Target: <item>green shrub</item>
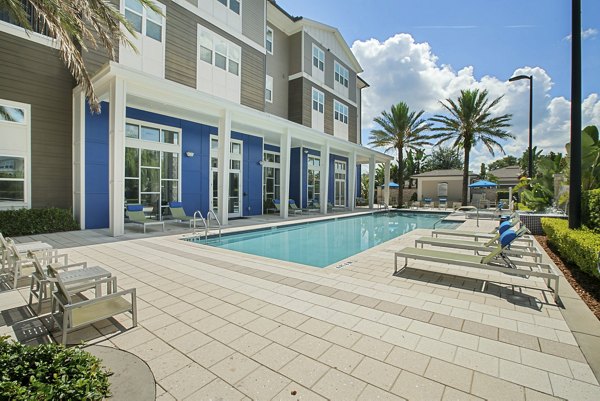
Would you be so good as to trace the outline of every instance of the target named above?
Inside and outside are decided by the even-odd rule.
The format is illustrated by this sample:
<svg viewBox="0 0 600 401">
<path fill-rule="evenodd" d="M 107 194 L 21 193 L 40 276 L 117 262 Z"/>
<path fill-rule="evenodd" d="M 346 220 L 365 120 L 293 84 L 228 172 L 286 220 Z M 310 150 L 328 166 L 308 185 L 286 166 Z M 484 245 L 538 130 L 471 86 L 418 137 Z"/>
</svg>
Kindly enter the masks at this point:
<svg viewBox="0 0 600 401">
<path fill-rule="evenodd" d="M 596 190 L 583 191 L 582 196 L 582 221 L 584 225 L 600 234 L 600 189 L 594 189 Z"/>
<path fill-rule="evenodd" d="M 573 230 L 568 228 L 568 221 L 563 219 L 542 218 L 542 227 L 545 234 L 547 235 L 549 243 L 556 248 L 560 255 L 566 260 L 576 265 L 583 271 L 590 275 L 600 278 L 599 266 L 600 240 L 600 234 L 595 233 L 587 229 L 583 229 Z"/>
<path fill-rule="evenodd" d="M 496 193 L 496 200 L 497 202 L 501 200 L 509 200 L 509 191 L 502 190 L 498 190 Z"/>
<path fill-rule="evenodd" d="M 54 208 L 46 208 L 42 209 L 21 209 L 0 211 L 0 232 L 5 236 L 15 237 L 19 236 L 48 233 L 54 232 L 78 230 L 80 225 L 74 220 L 71 210 Z"/>
<path fill-rule="evenodd" d="M 45 344 L 33 347 L 20 344 L 5 337 L 0 337 L 0 399 L 17 400 L 101 400 L 110 395 L 109 388 L 110 384 L 108 378 L 112 374 L 103 368 L 99 359 L 77 347 L 69 348 L 56 344 Z"/>
</svg>

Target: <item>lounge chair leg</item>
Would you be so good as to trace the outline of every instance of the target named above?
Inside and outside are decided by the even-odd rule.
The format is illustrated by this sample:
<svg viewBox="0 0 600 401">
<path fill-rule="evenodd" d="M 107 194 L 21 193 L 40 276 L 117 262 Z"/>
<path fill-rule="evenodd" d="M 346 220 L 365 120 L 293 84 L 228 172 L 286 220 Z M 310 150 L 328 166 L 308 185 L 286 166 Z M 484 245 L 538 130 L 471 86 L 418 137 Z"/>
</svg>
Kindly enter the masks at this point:
<svg viewBox="0 0 600 401">
<path fill-rule="evenodd" d="M 62 344 L 66 346 L 67 344 L 67 336 L 68 312 L 64 310 L 63 311 L 63 318 L 62 337 Z"/>
</svg>

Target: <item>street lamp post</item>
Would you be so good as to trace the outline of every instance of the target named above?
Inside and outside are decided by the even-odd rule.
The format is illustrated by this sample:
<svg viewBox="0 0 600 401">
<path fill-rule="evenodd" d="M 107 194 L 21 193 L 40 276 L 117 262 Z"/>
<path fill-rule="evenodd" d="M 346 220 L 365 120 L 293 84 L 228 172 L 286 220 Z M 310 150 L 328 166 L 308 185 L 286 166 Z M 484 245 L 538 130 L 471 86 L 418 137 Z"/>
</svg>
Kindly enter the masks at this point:
<svg viewBox="0 0 600 401">
<path fill-rule="evenodd" d="M 532 138 L 532 114 L 533 92 L 533 75 L 519 75 L 510 78 L 508 82 L 512 82 L 525 79 L 529 80 L 530 91 L 529 108 L 529 132 L 528 155 L 528 176 L 530 179 L 533 178 L 533 161 Z"/>
</svg>

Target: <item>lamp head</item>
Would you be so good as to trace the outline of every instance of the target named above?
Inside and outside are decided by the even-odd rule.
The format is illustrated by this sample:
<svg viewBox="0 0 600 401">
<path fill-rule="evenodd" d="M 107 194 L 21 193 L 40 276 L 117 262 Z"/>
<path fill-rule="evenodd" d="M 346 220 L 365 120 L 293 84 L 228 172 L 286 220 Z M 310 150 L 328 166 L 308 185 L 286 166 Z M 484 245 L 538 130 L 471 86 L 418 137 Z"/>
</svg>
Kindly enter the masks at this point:
<svg viewBox="0 0 600 401">
<path fill-rule="evenodd" d="M 532 78 L 532 76 L 524 75 L 519 75 L 517 76 L 511 77 L 509 80 L 509 82 L 512 82 L 524 79 L 528 79 L 531 80 Z"/>
</svg>

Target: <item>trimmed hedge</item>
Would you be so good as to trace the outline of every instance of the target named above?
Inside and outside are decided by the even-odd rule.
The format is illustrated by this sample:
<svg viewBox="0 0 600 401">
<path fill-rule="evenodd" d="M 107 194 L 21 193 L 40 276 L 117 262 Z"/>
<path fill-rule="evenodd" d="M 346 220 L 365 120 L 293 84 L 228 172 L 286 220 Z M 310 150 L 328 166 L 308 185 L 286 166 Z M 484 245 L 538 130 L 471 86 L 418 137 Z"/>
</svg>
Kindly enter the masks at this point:
<svg viewBox="0 0 600 401">
<path fill-rule="evenodd" d="M 0 211 L 0 232 L 5 236 L 13 237 L 56 232 L 79 230 L 79 225 L 74 219 L 70 210 L 54 208 L 45 208 L 43 209 L 26 209 L 8 210 Z"/>
<path fill-rule="evenodd" d="M 5 337 L 0 337 L 0 400 L 9 400 L 25 401 L 36 400 L 80 400 L 101 401 L 110 395 L 109 372 L 101 364 L 101 360 L 78 347 L 69 348 L 56 344 L 45 344 L 37 346 L 26 346 Z"/>
<path fill-rule="evenodd" d="M 599 270 L 600 264 L 600 234 L 595 233 L 587 229 L 572 230 L 568 228 L 568 221 L 563 219 L 541 218 L 543 232 L 547 235 L 549 243 L 554 246 L 561 256 L 569 262 L 573 263 L 586 273 L 600 279 L 600 274 Z"/>
<path fill-rule="evenodd" d="M 496 193 L 496 200 L 497 202 L 501 200 L 509 200 L 509 191 L 503 190 L 498 190 Z"/>
<path fill-rule="evenodd" d="M 594 190 L 584 191 L 582 194 L 582 221 L 584 225 L 600 234 L 600 189 L 596 189 Z"/>
</svg>

